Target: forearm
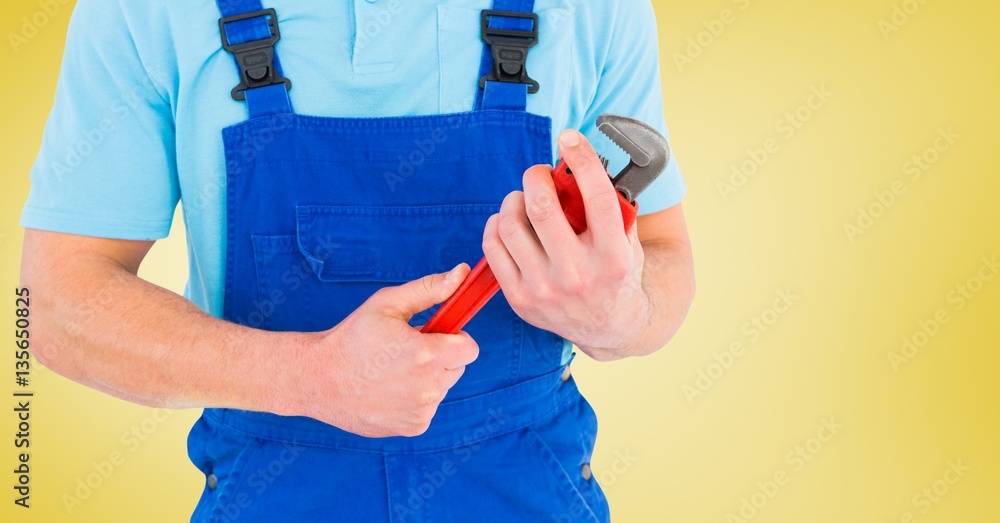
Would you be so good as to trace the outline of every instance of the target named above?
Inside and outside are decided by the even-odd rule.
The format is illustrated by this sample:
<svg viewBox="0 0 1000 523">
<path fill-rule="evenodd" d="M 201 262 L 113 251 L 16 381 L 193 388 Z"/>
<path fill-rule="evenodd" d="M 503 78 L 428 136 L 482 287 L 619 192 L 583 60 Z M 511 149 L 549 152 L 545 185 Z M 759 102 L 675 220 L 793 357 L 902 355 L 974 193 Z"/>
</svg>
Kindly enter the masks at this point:
<svg viewBox="0 0 1000 523">
<path fill-rule="evenodd" d="M 695 293 L 695 278 L 690 245 L 686 242 L 655 241 L 643 242 L 644 262 L 641 280 L 630 282 L 622 292 L 622 299 L 633 300 L 635 312 L 630 315 L 634 320 L 630 325 L 621 327 L 621 335 L 613 346 L 603 347 L 589 346 L 585 343 L 577 345 L 585 352 L 602 360 L 613 360 L 628 357 L 652 354 L 668 344 L 685 320 Z"/>
<path fill-rule="evenodd" d="M 284 363 L 300 352 L 307 335 L 269 332 L 250 329 L 211 317 L 180 296 L 136 277 L 133 270 L 100 255 L 84 255 L 73 259 L 26 263 L 22 270 L 23 284 L 31 290 L 33 327 L 32 344 L 36 358 L 59 374 L 117 397 L 145 405 L 177 408 L 192 407 L 226 407 L 263 411 L 281 411 L 283 381 L 287 380 Z"/>
</svg>

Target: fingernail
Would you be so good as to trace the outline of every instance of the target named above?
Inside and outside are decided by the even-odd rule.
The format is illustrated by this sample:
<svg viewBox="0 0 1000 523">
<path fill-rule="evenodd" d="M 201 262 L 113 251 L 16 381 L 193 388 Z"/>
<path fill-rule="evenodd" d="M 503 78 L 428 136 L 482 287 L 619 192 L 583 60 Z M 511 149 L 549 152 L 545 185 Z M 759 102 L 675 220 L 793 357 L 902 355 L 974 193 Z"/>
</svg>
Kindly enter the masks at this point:
<svg viewBox="0 0 1000 523">
<path fill-rule="evenodd" d="M 450 284 L 454 282 L 458 275 L 461 264 L 455 267 L 446 275 L 445 282 L 446 284 Z"/>
<path fill-rule="evenodd" d="M 560 134 L 559 141 L 563 146 L 569 147 L 573 147 L 577 146 L 580 142 L 580 136 L 578 132 L 573 130 L 566 130 Z"/>
</svg>

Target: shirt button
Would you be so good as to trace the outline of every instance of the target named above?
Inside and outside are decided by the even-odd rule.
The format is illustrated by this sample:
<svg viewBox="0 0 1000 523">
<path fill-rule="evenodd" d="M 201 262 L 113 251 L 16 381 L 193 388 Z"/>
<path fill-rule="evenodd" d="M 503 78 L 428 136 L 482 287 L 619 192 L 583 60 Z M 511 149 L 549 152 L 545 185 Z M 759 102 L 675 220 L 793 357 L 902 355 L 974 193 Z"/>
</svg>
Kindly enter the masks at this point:
<svg viewBox="0 0 1000 523">
<path fill-rule="evenodd" d="M 213 474 L 209 474 L 207 477 L 207 485 L 209 489 L 213 491 L 216 490 L 218 484 L 218 480 L 216 476 Z"/>
<path fill-rule="evenodd" d="M 571 375 L 571 370 L 569 365 L 567 365 L 564 370 L 562 374 L 561 378 L 563 382 L 567 382 L 570 379 Z"/>
<path fill-rule="evenodd" d="M 581 468 L 581 475 L 585 481 L 590 481 L 592 478 L 592 472 L 591 467 L 589 463 L 584 463 Z"/>
</svg>

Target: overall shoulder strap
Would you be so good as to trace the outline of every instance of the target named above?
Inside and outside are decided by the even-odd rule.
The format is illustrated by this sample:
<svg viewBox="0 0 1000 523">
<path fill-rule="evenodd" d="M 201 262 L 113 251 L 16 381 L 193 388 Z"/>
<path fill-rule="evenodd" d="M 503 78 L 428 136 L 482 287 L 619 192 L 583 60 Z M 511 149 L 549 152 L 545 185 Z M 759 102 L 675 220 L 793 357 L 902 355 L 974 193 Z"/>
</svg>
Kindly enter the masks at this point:
<svg viewBox="0 0 1000 523">
<path fill-rule="evenodd" d="M 260 0 L 216 0 L 221 16 L 219 24 L 223 48 L 234 56 L 239 74 L 240 83 L 232 90 L 232 97 L 237 100 L 245 100 L 250 114 L 250 118 L 293 113 L 287 90 L 291 88 L 291 82 L 283 77 L 275 46 L 280 38 L 277 15 L 274 9 L 264 9 Z"/>
<path fill-rule="evenodd" d="M 526 67 L 528 50 L 538 42 L 538 17 L 533 13 L 535 0 L 493 0 L 492 10 L 484 10 L 481 17 L 482 37 L 485 45 L 480 68 L 480 83 L 475 106 L 476 110 L 497 109 L 526 110 L 527 94 L 537 92 L 540 84 L 529 77 Z"/>
</svg>

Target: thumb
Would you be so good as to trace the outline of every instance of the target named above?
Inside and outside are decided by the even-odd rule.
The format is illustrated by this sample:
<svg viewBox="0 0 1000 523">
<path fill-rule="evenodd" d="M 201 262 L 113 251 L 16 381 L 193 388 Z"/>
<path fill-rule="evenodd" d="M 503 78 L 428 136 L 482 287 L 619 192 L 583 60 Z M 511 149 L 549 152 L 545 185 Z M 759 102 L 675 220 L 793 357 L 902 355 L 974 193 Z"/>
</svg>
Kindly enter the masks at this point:
<svg viewBox="0 0 1000 523">
<path fill-rule="evenodd" d="M 467 263 L 461 263 L 447 273 L 432 274 L 396 287 L 385 287 L 379 294 L 380 305 L 393 312 L 403 319 L 408 321 L 412 316 L 448 299 L 458 288 L 471 270 Z"/>
</svg>

